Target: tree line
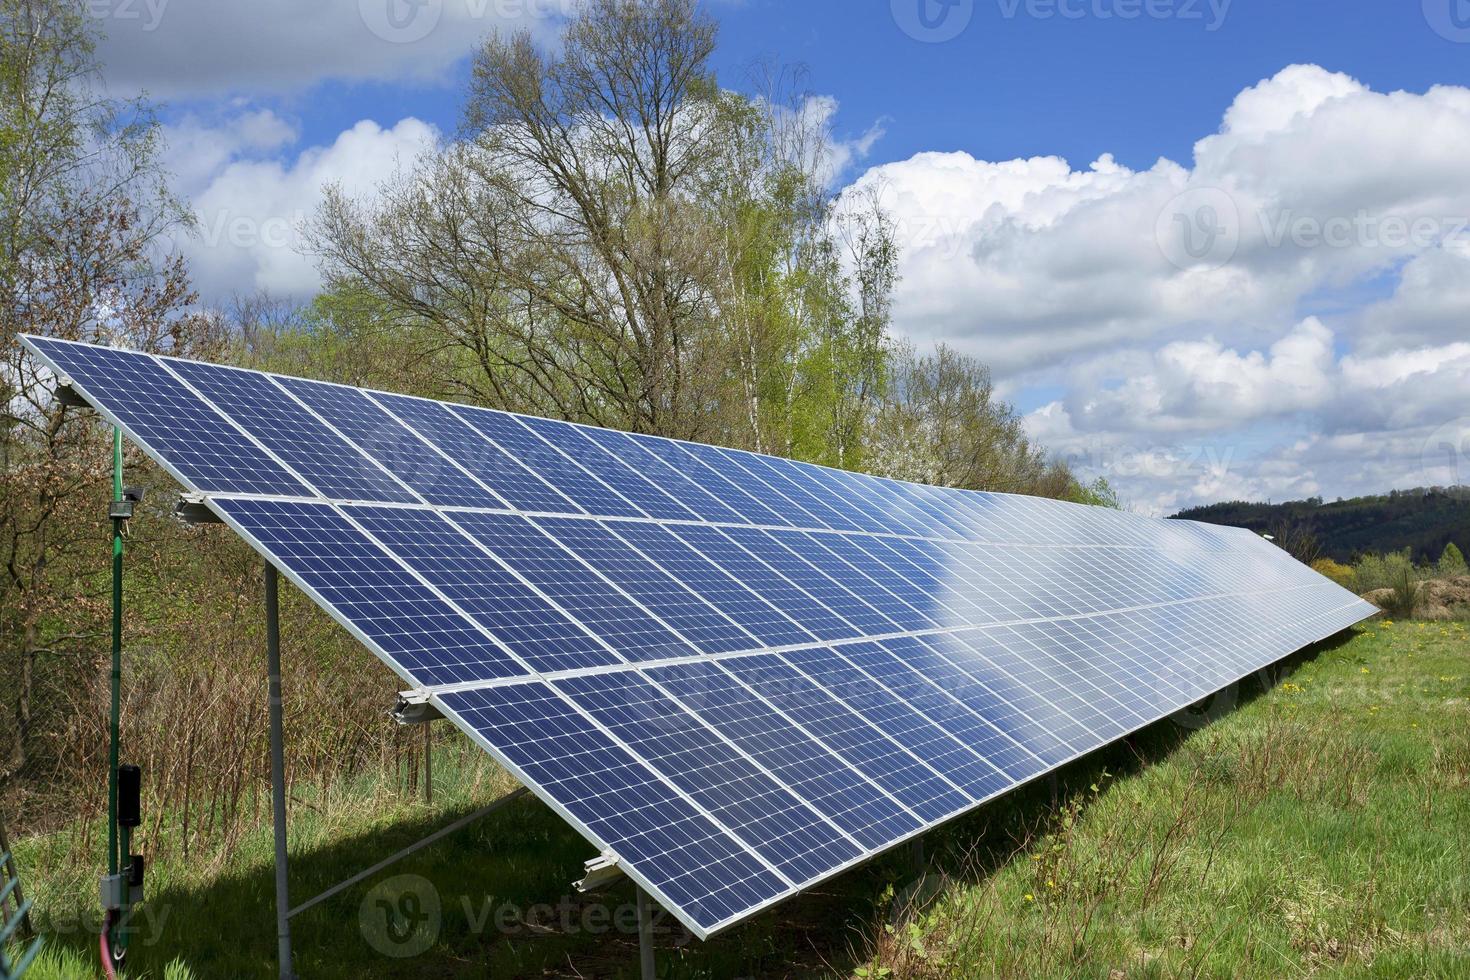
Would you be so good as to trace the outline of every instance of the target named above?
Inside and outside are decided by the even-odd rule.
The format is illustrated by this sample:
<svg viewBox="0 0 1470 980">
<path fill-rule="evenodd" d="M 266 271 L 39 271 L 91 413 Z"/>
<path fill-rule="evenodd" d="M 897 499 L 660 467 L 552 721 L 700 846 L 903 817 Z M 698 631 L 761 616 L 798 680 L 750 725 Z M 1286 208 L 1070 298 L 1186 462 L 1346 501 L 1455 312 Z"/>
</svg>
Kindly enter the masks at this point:
<svg viewBox="0 0 1470 980">
<path fill-rule="evenodd" d="M 490 36 L 473 57 L 459 132 L 365 199 L 330 186 L 304 234 L 325 286 L 305 302 L 247 293 L 220 305 L 200 303 L 175 244 L 194 222 L 160 165 L 161 133 L 154 105 L 106 95 L 94 54 L 97 24 L 69 0 L 0 0 L 0 387 L 0 697 L 0 781 L 47 800 L 90 780 L 105 733 L 102 704 L 106 643 L 109 434 L 92 414 L 60 405 L 15 338 L 22 332 L 205 358 L 655 434 L 681 437 L 936 484 L 1111 503 L 1106 484 L 1086 486 L 1027 437 L 1018 414 L 996 394 L 985 365 L 945 347 L 920 352 L 893 337 L 891 307 L 901 245 L 878 193 L 836 193 L 834 136 L 794 70 L 753 69 L 745 93 L 720 85 L 711 68 L 717 25 L 693 0 L 588 0 L 569 20 L 554 52 L 519 34 Z M 156 684 L 154 700 L 133 689 L 127 734 L 172 775 L 154 791 L 179 795 L 185 808 L 239 797 L 239 786 L 191 784 L 196 759 L 258 755 L 263 720 L 249 658 L 258 565 L 231 536 L 167 522 L 170 481 L 130 450 L 128 480 L 159 488 L 130 533 L 130 683 Z M 357 689 L 389 690 L 388 675 L 338 668 L 367 658 L 308 603 L 288 601 L 286 628 L 313 641 L 294 681 L 319 686 L 309 730 L 352 733 L 313 758 L 377 761 L 402 750 L 395 733 L 365 726 Z M 186 697 L 215 704 L 221 715 L 172 720 L 157 702 Z"/>
<path fill-rule="evenodd" d="M 1301 559 L 1309 563 L 1322 556 L 1349 565 L 1366 556 L 1408 552 L 1410 561 L 1432 565 L 1450 548 L 1470 551 L 1470 487 L 1426 487 L 1392 491 L 1385 494 L 1327 501 L 1319 497 L 1279 503 L 1224 502 L 1187 510 L 1175 515 L 1180 518 L 1249 528 L 1261 533 L 1269 533 Z"/>
</svg>

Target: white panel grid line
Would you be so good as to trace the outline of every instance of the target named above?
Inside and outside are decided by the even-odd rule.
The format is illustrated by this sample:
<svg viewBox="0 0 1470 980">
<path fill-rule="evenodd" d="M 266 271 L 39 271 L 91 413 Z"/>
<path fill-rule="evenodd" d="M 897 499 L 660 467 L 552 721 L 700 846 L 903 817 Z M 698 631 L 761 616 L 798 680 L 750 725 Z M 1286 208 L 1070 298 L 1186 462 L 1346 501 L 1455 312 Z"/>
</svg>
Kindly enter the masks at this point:
<svg viewBox="0 0 1470 980">
<path fill-rule="evenodd" d="M 321 499 L 332 499 L 317 481 L 307 479 L 299 466 L 288 462 L 281 454 L 271 448 L 231 414 L 226 412 L 206 393 L 173 365 L 181 360 L 152 354 L 154 361 L 188 390 L 232 425 L 261 451 L 307 487 L 315 491 Z M 273 390 L 294 401 L 288 392 L 269 375 L 244 369 L 205 365 L 227 373 L 237 373 L 263 377 Z M 361 459 L 392 482 L 402 484 L 378 462 L 359 451 Z M 300 405 L 299 410 L 331 431 L 329 426 L 304 405 Z M 427 505 L 422 497 L 407 488 L 402 488 L 421 504 Z M 331 430 L 340 438 L 341 434 Z M 184 362 L 195 364 L 203 362 Z"/>
<path fill-rule="evenodd" d="M 585 474 L 588 479 L 621 501 L 645 519 L 655 520 L 614 487 L 534 430 L 520 421 L 513 413 L 501 413 L 524 432 L 526 437 L 544 447 L 544 452 L 560 458 L 569 466 Z M 497 440 L 470 422 L 467 412 L 471 407 L 446 403 L 453 414 L 479 433 L 484 439 L 514 458 L 518 458 L 518 454 L 509 450 Z M 581 503 L 565 491 L 545 480 L 575 503 Z M 493 411 L 486 408 L 478 411 Z"/>
<path fill-rule="evenodd" d="M 690 795 L 666 776 L 643 755 L 614 733 L 600 720 L 563 692 L 551 685 L 553 692 L 585 721 L 597 729 L 615 745 L 627 753 L 657 777 L 663 785 L 736 841 L 742 844 L 747 852 L 790 888 L 795 889 L 798 885 L 756 849 L 751 842 L 720 820 Z"/>
<path fill-rule="evenodd" d="M 921 825 L 927 822 L 901 800 L 851 763 L 826 740 L 786 711 L 773 703 L 752 686 L 717 662 L 712 666 L 773 713 L 804 734 L 814 743 L 822 747 L 830 756 L 916 820 Z M 903 748 L 894 742 L 895 747 Z"/>
<path fill-rule="evenodd" d="M 412 496 L 421 507 L 431 507 L 430 503 L 424 496 L 366 451 L 337 427 L 286 387 L 274 375 L 265 375 L 277 391 L 292 402 L 303 412 L 311 417 L 330 431 L 350 447 L 356 451 L 387 479 L 395 483 L 405 492 Z"/>
<path fill-rule="evenodd" d="M 568 497 L 535 472 L 526 466 L 512 454 L 508 453 L 453 409 L 451 403 L 439 402 L 415 396 L 365 390 L 365 394 L 378 405 L 398 417 L 400 421 L 417 431 L 417 427 L 394 411 L 392 405 L 387 402 L 388 397 L 401 398 L 434 406 L 443 410 L 443 414 L 460 430 L 471 443 L 483 443 L 505 458 L 515 469 L 519 477 L 530 480 L 544 488 L 547 493 L 565 499 L 570 506 L 576 509 L 570 513 L 586 516 L 588 512 L 575 501 Z M 511 512 L 526 512 L 511 504 Z M 505 495 L 496 490 L 496 495 L 505 500 Z M 428 434 L 420 433 L 422 438 L 429 440 Z"/>
<path fill-rule="evenodd" d="M 753 645 L 747 649 L 760 649 L 764 646 L 756 635 L 663 568 L 640 549 L 618 534 L 610 525 L 614 519 L 604 518 L 592 524 L 612 537 L 616 544 L 626 548 L 640 560 L 667 578 L 675 591 L 668 593 L 686 605 L 692 600 L 696 608 L 703 607 L 706 615 L 717 617 L 731 629 L 735 630 L 749 638 Z M 699 650 L 703 644 L 694 641 L 688 632 L 677 628 L 630 591 L 618 585 L 631 598 L 637 600 L 656 620 Z M 580 559 L 586 548 L 573 548 L 552 532 L 543 527 L 543 531 L 549 534 L 570 551 L 574 551 Z M 583 562 L 598 571 L 605 581 L 615 584 L 613 578 L 599 569 L 589 561 Z M 596 552 L 587 552 L 596 557 Z"/>
<path fill-rule="evenodd" d="M 674 695 L 666 686 L 650 675 L 648 671 L 639 669 L 635 673 L 677 707 L 696 724 L 713 735 L 757 770 L 761 772 L 775 784 L 789 794 L 860 851 L 867 850 L 851 834 L 838 825 L 832 817 L 816 806 L 801 793 L 766 767 L 762 766 L 742 747 L 713 724 L 693 710 L 680 698 Z"/>
<path fill-rule="evenodd" d="M 839 615 L 828 606 L 792 582 L 758 557 L 752 553 L 744 549 L 736 542 L 732 539 L 725 537 L 732 547 L 738 548 L 752 560 L 767 568 L 770 572 L 788 583 L 791 587 L 796 589 L 813 601 L 817 603 L 830 614 L 852 627 L 851 623 Z M 954 700 L 983 723 L 993 729 L 999 734 L 1011 741 L 1017 747 L 1031 754 L 1024 746 L 997 728 L 986 719 L 956 699 Z M 861 631 L 857 631 L 860 636 L 852 638 L 849 642 L 855 643 L 867 641 L 872 642 L 866 637 L 861 635 Z M 713 557 L 705 554 L 706 559 L 718 564 Z M 692 542 L 685 542 L 697 550 L 697 546 Z M 847 662 L 851 663 L 850 658 Z M 1033 755 L 1033 758 L 1039 759 Z"/>
<path fill-rule="evenodd" d="M 463 479 L 479 487 L 488 497 L 498 501 L 506 509 L 512 509 L 511 504 L 502 496 L 394 413 L 387 406 L 372 398 L 369 392 L 330 382 L 310 381 L 311 384 L 354 393 L 362 397 L 366 403 L 386 417 L 396 432 L 412 441 L 426 452 L 442 461 L 446 467 L 454 470 Z M 286 390 L 324 422 L 336 428 L 339 436 L 370 458 L 376 459 L 361 443 L 348 436 L 326 418 L 323 414 L 284 384 L 288 380 L 302 381 L 268 373 L 269 378 L 282 389 Z M 420 492 L 414 493 L 429 506 L 451 506 L 433 504 Z M 400 477 L 399 481 L 409 488 L 414 489 Z M 380 463 L 385 470 L 390 468 Z"/>
<path fill-rule="evenodd" d="M 911 833 L 895 839 L 893 843 L 833 870 L 821 879 L 807 884 L 807 889 L 881 854 L 891 851 L 903 843 L 964 816 L 1002 795 L 1014 792 L 1075 760 L 1095 751 L 1101 745 L 1094 745 L 1073 753 L 1046 770 L 976 801 Z M 712 935 L 732 925 L 750 918 L 790 897 L 788 894 L 774 897 L 749 909 L 746 913 L 715 925 L 706 931 Z M 1315 633 L 1303 646 L 1308 646 L 1326 639 L 1341 631 L 1342 626 L 1332 625 L 1327 627 L 1325 632 Z M 1117 737 L 1125 737 L 1169 717 L 1174 712 L 1168 712 Z M 1254 673 L 1253 669 L 1239 674 L 1226 682 L 1225 687 L 1238 683 Z M 1338 612 L 1353 608 L 1354 603 L 1347 603 L 1332 612 Z M 1325 615 L 1313 619 L 1326 619 Z"/>
<path fill-rule="evenodd" d="M 706 555 L 689 542 L 678 536 L 671 534 L 676 544 L 692 551 L 696 556 L 715 568 L 716 572 L 731 580 L 732 587 L 752 600 L 768 607 L 793 627 L 812 637 L 815 643 L 820 639 L 775 603 L 767 599 L 725 568 L 716 560 Z M 602 525 L 646 560 L 663 570 L 668 571 L 664 564 L 656 560 L 616 527 L 616 521 L 604 521 Z M 700 592 L 686 585 L 685 588 L 731 622 L 739 626 L 733 616 L 716 606 Z M 739 628 L 757 640 L 757 644 L 761 646 L 759 638 L 746 627 Z M 670 578 L 678 579 L 670 572 Z"/>
<path fill-rule="evenodd" d="M 985 631 L 1094 618 L 1195 604 L 1219 599 L 1278 594 L 1282 590 L 1270 589 L 1253 592 L 1219 593 L 1127 607 L 1120 607 L 1062 617 L 1037 618 L 978 624 L 962 624 L 865 636 L 776 647 L 765 646 L 713 654 L 697 653 L 689 656 L 636 662 L 629 665 L 644 669 L 678 665 L 691 662 L 715 662 L 757 654 L 799 652 L 815 648 L 835 648 L 854 643 L 884 642 L 898 639 L 941 637 L 974 631 Z M 619 665 L 575 671 L 545 672 L 541 678 L 553 681 L 580 674 L 618 672 L 629 668 Z M 513 679 L 506 680 L 432 686 L 429 690 L 441 692 L 470 689 L 481 686 L 502 686 L 520 682 Z M 1293 587 L 1289 592 L 1320 588 L 1316 583 Z"/>
<path fill-rule="evenodd" d="M 940 769 L 918 754 L 909 746 L 864 713 L 834 694 L 828 687 L 812 677 L 805 671 L 776 654 L 771 654 L 778 666 L 792 673 L 822 695 L 825 701 L 848 715 L 877 736 L 876 740 L 890 745 L 920 768 L 926 770 L 939 781 L 946 785 L 955 796 L 966 801 L 973 799 L 972 795 Z M 744 679 L 725 663 L 716 665 L 744 684 Z M 747 654 L 743 659 L 764 658 L 763 654 Z"/>
<path fill-rule="evenodd" d="M 311 502 L 324 502 L 328 499 L 314 482 L 308 480 L 290 464 L 263 443 L 252 433 L 229 414 L 223 411 L 209 398 L 167 363 L 171 359 L 157 355 L 152 355 L 152 360 L 160 366 L 204 404 L 225 420 L 260 451 L 309 489 L 317 493 L 316 497 L 306 499 Z M 264 499 L 280 499 L 272 496 Z"/>
<path fill-rule="evenodd" d="M 625 657 L 599 632 L 588 629 L 579 617 L 563 607 L 560 603 L 525 576 L 513 565 L 499 556 L 479 539 L 437 509 L 429 509 L 445 525 L 446 529 L 456 534 L 467 546 L 485 556 L 499 566 L 526 588 L 540 598 L 595 642 L 627 666 L 633 663 Z M 544 679 L 556 676 L 556 672 L 536 671 L 537 675 Z"/>
<path fill-rule="evenodd" d="M 67 385 L 84 398 L 109 424 L 125 434 L 127 438 L 182 486 L 193 487 L 193 482 L 176 464 L 139 435 L 132 426 L 125 422 L 107 406 L 106 401 L 94 395 L 85 384 L 77 381 L 61 368 L 45 353 L 35 347 L 26 335 L 20 335 L 20 340 L 32 356 L 40 360 L 50 372 L 58 385 Z M 238 431 L 238 426 L 222 414 L 217 412 L 220 422 Z M 278 495 L 260 494 L 263 499 L 280 499 Z M 303 489 L 311 491 L 310 485 L 303 484 Z"/>
<path fill-rule="evenodd" d="M 536 781 L 529 779 L 525 771 L 511 760 L 500 747 L 491 742 L 479 730 L 437 697 L 430 699 L 433 705 L 475 744 L 488 753 L 519 782 L 536 793 L 537 797 L 574 828 L 601 854 L 612 850 L 608 843 L 582 821 L 571 813 L 563 803 L 550 794 L 540 791 Z M 694 934 L 703 940 L 718 930 L 709 929 L 687 914 L 677 902 L 673 901 L 632 863 L 620 864 L 622 871 L 655 898 Z M 738 843 L 738 839 L 712 819 L 712 824 Z M 709 819 L 708 815 L 696 808 L 697 812 Z"/>
</svg>

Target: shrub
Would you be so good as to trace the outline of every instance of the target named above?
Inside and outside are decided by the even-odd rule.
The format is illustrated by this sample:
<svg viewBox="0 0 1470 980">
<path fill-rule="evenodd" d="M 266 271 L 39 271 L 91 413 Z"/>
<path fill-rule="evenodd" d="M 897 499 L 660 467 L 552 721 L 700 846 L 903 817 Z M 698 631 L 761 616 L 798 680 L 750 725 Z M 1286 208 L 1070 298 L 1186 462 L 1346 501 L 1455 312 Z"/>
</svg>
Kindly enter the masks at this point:
<svg viewBox="0 0 1470 980">
<path fill-rule="evenodd" d="M 1356 586 L 1356 575 L 1353 568 L 1329 558 L 1320 558 L 1312 563 L 1311 568 L 1345 588 L 1353 590 Z"/>
<path fill-rule="evenodd" d="M 1437 573 L 1440 578 L 1449 578 L 1470 575 L 1470 570 L 1462 553 L 1455 543 L 1451 542 L 1446 545 L 1437 565 Z"/>
<path fill-rule="evenodd" d="M 1395 617 L 1407 619 L 1413 617 L 1421 604 L 1421 583 L 1413 566 L 1397 570 L 1395 581 L 1390 587 L 1392 593 L 1387 597 L 1384 607 L 1386 612 Z"/>
<path fill-rule="evenodd" d="M 1354 569 L 1354 587 L 1360 594 L 1384 588 L 1396 588 L 1406 576 L 1416 582 L 1423 577 L 1412 561 L 1408 549 L 1402 552 L 1390 553 L 1382 556 L 1366 555 L 1360 558 Z"/>
</svg>

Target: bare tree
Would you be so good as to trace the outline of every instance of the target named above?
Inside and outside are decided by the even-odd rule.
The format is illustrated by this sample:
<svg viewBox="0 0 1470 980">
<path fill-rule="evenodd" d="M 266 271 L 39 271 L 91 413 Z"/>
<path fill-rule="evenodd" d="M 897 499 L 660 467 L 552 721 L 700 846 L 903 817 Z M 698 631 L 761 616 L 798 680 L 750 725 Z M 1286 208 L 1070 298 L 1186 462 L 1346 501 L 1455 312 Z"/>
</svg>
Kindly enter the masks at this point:
<svg viewBox="0 0 1470 980">
<path fill-rule="evenodd" d="M 701 168 L 700 136 L 711 120 L 715 90 L 706 64 L 714 46 L 715 24 L 688 0 L 655 3 L 593 0 L 570 22 L 559 56 L 540 53 L 527 33 L 490 39 L 475 58 L 462 142 L 448 148 L 421 173 L 399 183 L 392 207 L 371 214 L 336 193 L 330 195 L 312 235 L 332 275 L 364 279 L 393 299 L 405 314 L 441 325 L 445 340 L 468 352 L 479 369 L 468 382 L 479 399 L 644 431 L 688 433 L 688 390 L 701 365 L 692 334 L 710 326 L 703 314 L 708 235 L 688 197 Z"/>
<path fill-rule="evenodd" d="M 850 405 L 870 396 L 887 316 L 859 315 L 885 280 L 873 279 L 860 304 L 844 273 L 825 184 L 831 135 L 805 107 L 795 74 L 753 99 L 719 88 L 709 68 L 716 26 L 691 0 L 592 0 L 571 20 L 557 55 L 540 51 L 526 34 L 490 39 L 475 59 L 461 136 L 391 182 L 371 205 L 332 190 L 309 233 L 333 293 L 365 293 L 381 300 L 384 329 L 417 332 L 413 356 L 438 359 L 470 398 L 482 403 L 641 431 L 699 439 L 854 465 L 865 412 Z M 863 364 L 855 352 L 865 342 L 872 351 Z"/>
<path fill-rule="evenodd" d="M 895 359 L 888 395 L 877 409 L 873 425 L 873 469 L 887 476 L 937 485 L 1058 497 L 1076 496 L 1077 482 L 1065 465 L 1049 462 L 1043 451 L 1027 438 L 1020 416 L 1008 404 L 996 398 L 987 367 L 940 344 L 932 354 L 921 356 L 906 348 Z"/>
</svg>

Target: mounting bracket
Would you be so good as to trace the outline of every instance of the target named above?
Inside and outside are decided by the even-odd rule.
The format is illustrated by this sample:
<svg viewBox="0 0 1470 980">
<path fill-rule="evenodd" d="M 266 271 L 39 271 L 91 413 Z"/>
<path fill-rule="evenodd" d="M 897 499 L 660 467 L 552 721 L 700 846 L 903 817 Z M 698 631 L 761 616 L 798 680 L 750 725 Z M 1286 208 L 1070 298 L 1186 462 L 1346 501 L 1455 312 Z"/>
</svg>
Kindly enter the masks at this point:
<svg viewBox="0 0 1470 980">
<path fill-rule="evenodd" d="M 188 526 L 223 523 L 221 519 L 209 508 L 202 493 L 181 493 L 173 511 L 175 519 Z"/>
<path fill-rule="evenodd" d="M 573 883 L 573 887 L 580 893 L 597 891 L 624 875 L 618 864 L 618 858 L 610 852 L 606 851 L 599 856 L 584 862 L 585 877 Z"/>
<path fill-rule="evenodd" d="M 411 725 L 424 724 L 444 717 L 438 708 L 431 703 L 429 693 L 422 690 L 399 692 L 397 702 L 388 713 L 399 725 Z"/>
<path fill-rule="evenodd" d="M 54 394 L 59 404 L 66 407 L 91 409 L 93 407 L 76 390 L 69 379 L 63 378 L 58 380 Z"/>
</svg>

